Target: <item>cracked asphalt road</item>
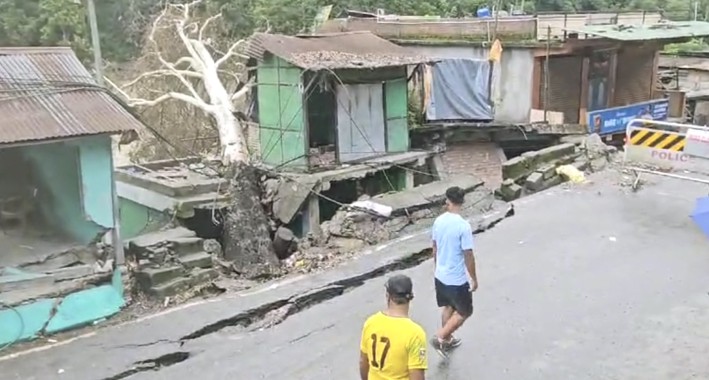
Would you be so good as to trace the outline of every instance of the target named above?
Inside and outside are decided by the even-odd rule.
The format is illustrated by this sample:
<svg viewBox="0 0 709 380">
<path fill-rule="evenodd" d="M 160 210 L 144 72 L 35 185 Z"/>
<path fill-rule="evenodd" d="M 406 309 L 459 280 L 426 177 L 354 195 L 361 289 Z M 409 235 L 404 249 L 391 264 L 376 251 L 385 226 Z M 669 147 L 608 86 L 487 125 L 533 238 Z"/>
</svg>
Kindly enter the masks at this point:
<svg viewBox="0 0 709 380">
<path fill-rule="evenodd" d="M 540 379 L 709 379 L 709 240 L 700 233 L 688 216 L 696 198 L 707 194 L 707 186 L 654 177 L 640 192 L 633 194 L 617 185 L 618 175 L 609 171 L 593 177 L 594 184 L 567 188 L 561 187 L 515 202 L 516 215 L 477 237 L 477 255 L 481 287 L 475 295 L 476 314 L 458 334 L 464 341 L 446 366 L 431 352 L 428 379 L 449 379 L 531 380 Z M 159 342 L 152 345 L 129 347 L 115 346 L 120 338 L 112 328 L 90 339 L 0 363 L 0 373 L 19 379 L 110 379 L 151 379 L 356 379 L 360 327 L 367 316 L 383 307 L 384 277 L 376 278 L 337 297 L 288 317 L 282 324 L 260 331 L 248 332 L 233 326 L 182 343 Z M 440 320 L 433 298 L 432 261 L 428 261 L 404 272 L 413 278 L 416 296 L 411 316 L 432 333 Z M 130 363 L 168 355 L 169 361 L 140 372 L 126 373 Z M 81 355 L 92 355 L 88 363 Z M 58 368 L 68 369 L 59 375 Z"/>
</svg>

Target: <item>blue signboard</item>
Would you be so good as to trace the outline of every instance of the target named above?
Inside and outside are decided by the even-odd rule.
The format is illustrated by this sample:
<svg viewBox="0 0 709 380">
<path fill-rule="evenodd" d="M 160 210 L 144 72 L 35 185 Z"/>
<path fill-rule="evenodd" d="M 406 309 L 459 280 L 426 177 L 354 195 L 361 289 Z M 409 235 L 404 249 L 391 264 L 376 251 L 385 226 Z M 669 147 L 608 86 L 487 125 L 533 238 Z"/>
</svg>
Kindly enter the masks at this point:
<svg viewBox="0 0 709 380">
<path fill-rule="evenodd" d="M 669 99 L 658 99 L 626 106 L 592 111 L 587 113 L 587 123 L 589 133 L 596 133 L 602 136 L 624 132 L 628 123 L 633 119 L 649 119 L 661 121 L 667 120 L 668 117 Z"/>
</svg>

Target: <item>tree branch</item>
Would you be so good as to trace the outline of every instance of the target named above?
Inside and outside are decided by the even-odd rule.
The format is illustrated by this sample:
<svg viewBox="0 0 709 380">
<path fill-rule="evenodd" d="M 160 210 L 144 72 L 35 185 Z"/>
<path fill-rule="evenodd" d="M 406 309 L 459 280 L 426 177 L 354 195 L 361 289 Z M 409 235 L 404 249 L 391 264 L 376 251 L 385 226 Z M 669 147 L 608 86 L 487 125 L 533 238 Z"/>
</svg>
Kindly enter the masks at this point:
<svg viewBox="0 0 709 380">
<path fill-rule="evenodd" d="M 166 13 L 169 7 L 184 7 L 186 16 L 180 19 L 178 23 L 178 34 L 185 34 L 184 29 L 184 25 L 189 19 L 189 6 L 201 2 L 201 0 L 198 0 L 190 4 L 184 5 L 168 5 L 155 20 L 149 36 L 149 39 L 154 47 L 156 56 L 159 61 L 166 69 L 161 70 L 164 74 L 176 77 L 187 89 L 190 93 L 192 99 L 200 103 L 199 108 L 205 108 L 208 104 L 199 95 L 192 84 L 186 78 L 186 76 L 192 77 L 203 78 L 203 75 L 198 71 L 192 71 L 193 74 L 184 74 L 190 71 L 184 70 L 178 70 L 175 65 L 165 60 L 160 51 L 160 47 L 155 40 L 155 32 Z M 199 70 L 203 66 L 198 66 L 198 55 L 192 54 L 193 50 L 188 44 L 187 48 L 193 58 L 187 59 L 181 59 L 176 62 L 187 61 L 193 66 L 195 70 Z"/>
<path fill-rule="evenodd" d="M 175 92 L 170 92 L 152 100 L 148 100 L 139 98 L 134 98 L 130 96 L 117 85 L 107 78 L 105 78 L 106 82 L 124 97 L 129 106 L 154 106 L 167 100 L 174 99 L 182 101 L 190 104 L 201 109 L 202 110 L 207 113 L 212 113 L 215 109 L 210 105 L 208 105 L 201 101 L 183 93 Z"/>
<path fill-rule="evenodd" d="M 243 97 L 248 93 L 250 89 L 255 83 L 253 79 L 250 79 L 242 88 L 237 91 L 231 96 L 231 100 L 234 101 Z"/>
<path fill-rule="evenodd" d="M 219 14 L 209 17 L 203 24 L 199 31 L 198 38 L 201 41 L 203 41 L 203 36 L 206 29 L 210 23 L 211 22 L 223 16 L 220 12 Z"/>
<path fill-rule="evenodd" d="M 194 71 L 188 70 L 177 70 L 169 69 L 171 70 L 164 69 L 156 70 L 144 73 L 140 75 L 131 81 L 127 83 L 122 86 L 124 88 L 130 87 L 136 84 L 140 80 L 144 78 L 162 75 L 179 77 L 182 76 L 186 76 L 196 78 L 200 78 L 204 77 L 199 73 Z"/>
<path fill-rule="evenodd" d="M 219 67 L 229 59 L 233 56 L 238 56 L 242 58 L 248 58 L 248 56 L 241 54 L 236 50 L 241 48 L 241 47 L 245 42 L 245 40 L 239 40 L 230 47 L 226 54 L 222 56 L 219 60 L 216 61 L 216 64 L 217 68 Z"/>
</svg>

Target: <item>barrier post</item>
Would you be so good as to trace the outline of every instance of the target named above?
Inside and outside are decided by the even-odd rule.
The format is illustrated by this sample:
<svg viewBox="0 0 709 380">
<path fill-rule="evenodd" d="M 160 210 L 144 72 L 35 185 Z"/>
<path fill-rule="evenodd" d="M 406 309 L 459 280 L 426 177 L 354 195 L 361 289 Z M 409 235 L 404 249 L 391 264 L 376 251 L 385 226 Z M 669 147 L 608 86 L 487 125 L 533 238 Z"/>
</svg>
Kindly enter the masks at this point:
<svg viewBox="0 0 709 380">
<path fill-rule="evenodd" d="M 624 157 L 624 166 L 632 171 L 636 177 L 632 187 L 636 191 L 642 173 L 701 183 L 709 185 L 709 128 L 705 126 L 641 119 L 633 119 L 626 126 Z M 678 169 L 686 171 L 695 175 L 684 175 L 674 174 L 669 172 Z M 652 169 L 641 168 L 630 163 L 639 163 L 653 166 Z M 699 170 L 695 170 L 698 165 L 704 166 Z"/>
</svg>

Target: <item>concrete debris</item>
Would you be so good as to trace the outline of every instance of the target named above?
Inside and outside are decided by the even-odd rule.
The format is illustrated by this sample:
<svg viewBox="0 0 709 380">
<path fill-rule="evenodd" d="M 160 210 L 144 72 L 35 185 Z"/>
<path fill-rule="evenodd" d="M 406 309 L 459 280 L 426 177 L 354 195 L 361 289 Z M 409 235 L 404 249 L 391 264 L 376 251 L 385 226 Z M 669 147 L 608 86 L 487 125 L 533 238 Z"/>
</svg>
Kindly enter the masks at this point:
<svg viewBox="0 0 709 380">
<path fill-rule="evenodd" d="M 442 205 L 445 200 L 445 191 L 450 187 L 455 186 L 459 187 L 468 193 L 484 185 L 484 182 L 478 177 L 466 174 L 460 174 L 458 175 L 451 175 L 448 180 L 442 181 L 436 181 L 411 189 L 391 194 L 382 195 L 372 199 L 378 203 L 392 208 L 392 216 L 396 216 L 405 215 L 413 211 L 425 208 L 429 208 L 434 205 Z"/>
<path fill-rule="evenodd" d="M 523 189 L 511 179 L 503 180 L 503 183 L 501 187 L 498 191 L 498 195 L 505 201 L 511 201 L 521 197 Z"/>
<path fill-rule="evenodd" d="M 378 215 L 384 217 L 390 217 L 393 210 L 392 206 L 383 205 L 373 201 L 369 200 L 361 200 L 353 203 L 350 206 L 356 209 L 361 209 L 372 212 Z"/>
<path fill-rule="evenodd" d="M 268 179 L 264 185 L 264 196 L 261 202 L 267 205 L 270 204 L 274 219 L 284 224 L 290 223 L 297 214 L 301 210 L 302 206 L 314 190 L 315 186 L 318 184 L 318 180 L 307 176 L 301 176 L 297 180 L 288 178 L 272 179 Z"/>
<path fill-rule="evenodd" d="M 283 227 L 279 227 L 276 231 L 274 236 L 273 243 L 274 250 L 279 260 L 283 260 L 291 256 L 297 249 L 297 240 L 294 233 L 290 229 Z"/>
<path fill-rule="evenodd" d="M 462 213 L 468 216 L 482 214 L 490 209 L 494 201 L 494 194 L 490 189 L 486 189 L 480 179 L 469 175 L 454 175 L 450 180 L 434 182 L 397 193 L 374 197 L 372 201 L 392 208 L 391 217 L 387 218 L 372 212 L 344 208 L 337 212 L 331 220 L 322 224 L 320 234 L 302 242 L 298 252 L 284 263 L 289 269 L 301 272 L 307 272 L 327 266 L 334 257 L 339 261 L 344 257 L 348 257 L 368 246 L 391 240 L 431 226 L 434 219 L 444 211 L 445 190 L 451 186 L 459 186 L 467 192 Z"/>
<path fill-rule="evenodd" d="M 589 170 L 594 172 L 604 170 L 615 158 L 616 148 L 605 145 L 597 134 L 586 136 L 570 136 L 561 139 L 563 143 L 537 151 L 525 153 L 506 162 L 502 166 L 504 181 L 497 193 L 503 200 L 510 201 L 530 193 L 539 192 L 562 183 L 570 178 L 578 178 L 576 171 L 582 173 Z M 559 173 L 558 168 L 568 165 L 575 172 L 571 175 Z M 569 169 L 564 169 L 570 174 Z"/>
</svg>

